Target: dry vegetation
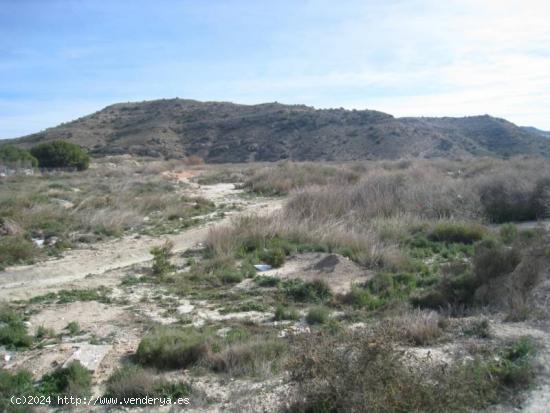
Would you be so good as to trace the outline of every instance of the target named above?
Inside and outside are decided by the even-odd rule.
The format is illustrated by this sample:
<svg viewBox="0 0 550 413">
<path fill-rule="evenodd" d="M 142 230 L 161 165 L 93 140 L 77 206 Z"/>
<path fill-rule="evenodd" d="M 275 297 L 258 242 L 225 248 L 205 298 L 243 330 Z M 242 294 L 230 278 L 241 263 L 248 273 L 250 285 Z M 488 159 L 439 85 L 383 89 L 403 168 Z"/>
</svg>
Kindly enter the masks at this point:
<svg viewBox="0 0 550 413">
<path fill-rule="evenodd" d="M 136 312 L 154 306 L 164 311 L 164 325 L 148 319 L 133 327 L 141 334 L 130 357 L 120 359 L 118 367 L 103 383 L 103 394 L 119 396 L 165 395 L 201 398 L 206 383 L 221 382 L 224 388 L 242 382 L 247 400 L 258 383 L 279 383 L 266 392 L 282 391 L 267 409 L 274 411 L 311 412 L 418 412 L 479 411 L 495 405 L 520 406 L 535 377 L 536 343 L 527 337 L 497 337 L 493 329 L 510 321 L 541 322 L 548 318 L 547 297 L 539 287 L 549 279 L 550 247 L 547 230 L 535 224 L 523 229 L 517 222 L 547 218 L 550 210 L 550 169 L 543 160 L 518 158 L 509 160 L 481 159 L 464 161 L 430 160 L 352 163 L 344 165 L 284 162 L 276 165 L 213 170 L 197 180 L 204 183 L 239 181 L 251 197 L 258 193 L 289 197 L 283 208 L 269 215 L 240 215 L 227 225 L 211 227 L 203 246 L 176 256 L 168 243 L 154 248 L 151 268 L 126 276 L 118 288 L 124 292 L 111 300 L 108 291 L 65 291 L 35 298 L 25 305 L 91 300 L 126 305 L 125 298 L 146 291 L 129 309 Z M 3 228 L 22 228 L 21 240 L 34 229 L 35 210 L 63 198 L 75 206 L 63 213 L 64 231 L 55 235 L 71 241 L 71 231 L 92 233 L 93 215 L 128 213 L 138 218 L 128 228 L 116 220 L 122 231 L 169 226 L 175 208 L 187 218 L 209 206 L 207 201 L 183 199 L 176 185 L 158 177 L 167 165 L 153 163 L 126 167 L 92 169 L 89 176 L 77 175 L 60 188 L 55 178 L 30 178 L 33 190 L 24 187 L 17 208 L 8 209 L 2 201 Z M 326 279 L 284 278 L 275 273 L 260 275 L 253 266 L 261 262 L 283 271 L 294 257 L 315 253 L 345 261 L 367 275 L 344 293 L 335 292 L 330 277 L 342 277 L 336 272 Z M 33 348 L 56 336 L 46 329 L 32 337 L 28 332 L 18 308 L 0 308 L 0 344 L 15 349 Z M 15 387 L 16 373 L 0 372 L 0 395 L 6 382 Z M 18 391 L 24 395 L 31 380 L 24 379 Z M 46 198 L 30 202 L 39 187 Z M 67 329 L 70 335 L 80 334 L 80 324 Z M 259 411 L 256 406 L 242 411 Z M 179 312 L 180 306 L 193 308 Z"/>
<path fill-rule="evenodd" d="M 91 243 L 107 237 L 120 236 L 127 232 L 161 234 L 185 228 L 193 223 L 193 217 L 205 214 L 214 210 L 214 203 L 202 198 L 183 195 L 186 184 L 169 180 L 161 173 L 186 168 L 182 162 L 173 162 L 137 160 L 123 157 L 103 159 L 95 162 L 89 170 L 77 173 L 65 172 L 56 172 L 27 176 L 16 176 L 0 180 L 0 266 L 29 262 L 46 254 L 57 254 L 66 248 L 79 243 Z M 38 248 L 30 239 L 43 243 L 44 249 Z"/>
<path fill-rule="evenodd" d="M 245 179 L 244 187 L 262 194 L 290 194 L 289 201 L 280 213 L 267 217 L 248 216 L 236 220 L 231 228 L 212 229 L 207 242 L 207 262 L 223 261 L 225 267 L 246 269 L 247 263 L 261 261 L 280 267 L 289 256 L 308 251 L 323 251 L 343 255 L 376 273 L 368 282 L 354 286 L 351 292 L 344 296 L 316 295 L 316 289 L 303 282 L 286 298 L 309 297 L 301 301 L 330 305 L 309 307 L 305 320 L 312 325 L 332 331 L 324 345 L 319 345 L 318 338 L 304 337 L 303 351 L 294 364 L 294 376 L 301 389 L 293 411 L 364 411 L 366 405 L 372 411 L 468 411 L 518 396 L 518 390 L 528 385 L 531 375 L 526 359 L 517 362 L 514 357 L 502 366 L 481 354 L 473 354 L 474 362 L 453 367 L 443 373 L 420 359 L 407 360 L 390 344 L 399 342 L 414 346 L 432 345 L 445 338 L 446 316 L 475 315 L 480 308 L 506 312 L 508 321 L 540 317 L 529 302 L 535 288 L 548 274 L 550 251 L 547 235 L 542 229 L 518 230 L 514 224 L 506 224 L 495 230 L 489 225 L 547 218 L 550 211 L 550 169 L 542 159 L 517 159 L 507 160 L 481 159 L 463 162 L 439 161 L 409 161 L 355 164 L 342 166 L 284 163 L 260 170 Z M 351 321 L 398 312 L 401 316 L 390 320 L 390 330 L 400 332 L 387 337 L 377 330 L 372 337 L 359 339 L 339 333 L 341 318 L 331 319 L 331 310 L 344 310 Z M 289 284 L 261 280 L 266 285 L 275 285 L 283 294 L 289 291 Z M 277 319 L 293 318 L 285 314 L 284 301 L 277 305 Z M 432 308 L 429 313 L 413 308 Z M 406 363 L 417 366 L 410 370 Z"/>
</svg>

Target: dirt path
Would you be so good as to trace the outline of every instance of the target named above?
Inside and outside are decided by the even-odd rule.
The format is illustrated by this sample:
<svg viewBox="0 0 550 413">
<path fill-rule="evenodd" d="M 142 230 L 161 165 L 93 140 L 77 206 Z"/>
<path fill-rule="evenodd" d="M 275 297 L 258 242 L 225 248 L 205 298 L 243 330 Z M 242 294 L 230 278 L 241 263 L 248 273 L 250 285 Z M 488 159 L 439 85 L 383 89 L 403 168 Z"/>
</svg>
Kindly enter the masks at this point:
<svg viewBox="0 0 550 413">
<path fill-rule="evenodd" d="M 180 252 L 192 247 L 203 240 L 212 226 L 228 222 L 235 215 L 253 211 L 259 213 L 268 213 L 282 206 L 282 201 L 276 200 L 247 203 L 242 211 L 227 214 L 226 218 L 220 221 L 210 222 L 174 235 L 169 235 L 156 237 L 150 236 L 126 236 L 122 238 L 94 245 L 88 249 L 81 249 L 69 251 L 60 259 L 55 259 L 28 266 L 11 267 L 0 273 L 1 286 L 0 291 L 0 300 L 8 301 L 28 298 L 64 288 L 63 286 L 84 279 L 88 276 L 93 276 L 97 283 L 101 285 L 101 275 L 115 269 L 122 268 L 149 261 L 152 257 L 149 252 L 151 247 L 162 244 L 166 239 L 174 243 L 174 252 Z"/>
</svg>

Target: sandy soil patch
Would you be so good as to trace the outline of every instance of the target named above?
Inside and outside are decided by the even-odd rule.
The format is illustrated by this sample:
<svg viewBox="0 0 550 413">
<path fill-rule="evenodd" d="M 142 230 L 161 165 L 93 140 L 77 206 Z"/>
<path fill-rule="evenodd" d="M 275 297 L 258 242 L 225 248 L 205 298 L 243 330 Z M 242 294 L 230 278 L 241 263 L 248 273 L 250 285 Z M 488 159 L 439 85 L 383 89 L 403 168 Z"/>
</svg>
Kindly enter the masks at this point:
<svg viewBox="0 0 550 413">
<path fill-rule="evenodd" d="M 318 279 L 325 281 L 335 293 L 345 293 L 350 291 L 353 283 L 360 282 L 365 282 L 368 278 L 372 276 L 372 273 L 362 268 L 347 258 L 338 254 L 316 253 L 302 253 L 292 257 L 280 268 L 262 272 L 258 275 L 273 276 L 285 279 L 301 279 L 305 281 L 312 281 Z"/>
<path fill-rule="evenodd" d="M 37 314 L 33 315 L 30 320 L 31 328 L 35 331 L 40 326 L 53 329 L 57 333 L 61 332 L 67 325 L 68 323 L 73 321 L 78 322 L 82 330 L 89 331 L 100 337 L 107 336 L 117 329 L 116 325 L 125 319 L 125 311 L 121 308 L 117 306 L 104 304 L 94 301 L 79 302 L 56 305 L 45 309 Z"/>
<path fill-rule="evenodd" d="M 203 171 L 197 170 L 186 170 L 184 171 L 168 171 L 162 172 L 162 176 L 172 179 L 178 182 L 189 182 L 189 179 L 198 175 Z"/>
</svg>

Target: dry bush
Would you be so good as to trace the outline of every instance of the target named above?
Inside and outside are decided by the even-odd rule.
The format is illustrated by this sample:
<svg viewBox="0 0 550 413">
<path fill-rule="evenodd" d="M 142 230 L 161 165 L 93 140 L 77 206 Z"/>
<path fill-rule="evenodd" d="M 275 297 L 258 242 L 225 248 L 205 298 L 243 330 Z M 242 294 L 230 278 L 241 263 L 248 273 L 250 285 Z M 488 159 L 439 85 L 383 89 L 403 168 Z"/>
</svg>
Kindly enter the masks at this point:
<svg viewBox="0 0 550 413">
<path fill-rule="evenodd" d="M 443 329 L 444 321 L 438 313 L 434 311 L 415 310 L 415 311 L 405 314 L 396 319 L 391 322 L 397 330 L 399 335 L 403 337 L 408 342 L 414 345 L 425 345 L 434 343 L 443 333 Z"/>
<path fill-rule="evenodd" d="M 473 259 L 474 275 L 479 285 L 486 284 L 491 280 L 510 273 L 517 267 L 522 260 L 521 251 L 517 248 L 504 246 L 490 242 L 481 243 L 476 249 L 476 253 Z"/>
<path fill-rule="evenodd" d="M 106 393 L 107 397 L 116 397 L 123 403 L 131 403 L 126 399 L 135 398 L 155 397 L 178 398 L 188 396 L 192 390 L 191 385 L 182 381 L 172 382 L 160 377 L 157 377 L 153 371 L 142 369 L 141 367 L 133 365 L 126 365 L 115 371 L 109 378 L 106 383 Z"/>
<path fill-rule="evenodd" d="M 489 279 L 476 293 L 476 297 L 482 302 L 493 305 L 506 311 L 508 321 L 521 321 L 531 317 L 537 317 L 540 310 L 544 313 L 544 307 L 548 299 L 541 300 L 538 294 L 539 286 L 543 285 L 549 273 L 550 263 L 550 256 L 546 247 L 535 247 L 522 251 L 519 264 L 506 267 L 499 276 Z M 495 256 L 495 261 L 503 262 L 510 261 Z"/>
<path fill-rule="evenodd" d="M 357 223 L 363 223 L 373 218 L 388 218 L 409 214 L 422 218 L 438 219 L 443 218 L 462 218 L 467 219 L 479 217 L 480 207 L 476 194 L 464 182 L 439 173 L 434 168 L 416 166 L 408 170 L 388 171 L 381 169 L 375 169 L 366 174 L 357 184 L 348 186 L 336 185 L 306 189 L 297 193 L 288 204 L 288 211 L 302 218 L 313 218 L 318 221 L 341 219 L 352 220 Z"/>
<path fill-rule="evenodd" d="M 369 331 L 355 332 L 342 331 L 336 335 L 319 333 L 296 338 L 294 343 L 293 358 L 289 364 L 291 376 L 296 385 L 290 411 L 295 412 L 447 412 L 467 412 L 476 411 L 511 398 L 521 390 L 527 388 L 533 379 L 532 355 L 534 351 L 533 345 L 527 340 L 522 339 L 506 347 L 493 349 L 489 357 L 477 356 L 472 360 L 443 367 L 429 357 L 422 358 L 398 347 L 390 329 L 375 329 Z"/>
<path fill-rule="evenodd" d="M 136 226 L 144 220 L 135 210 L 126 210 L 114 208 L 100 208 L 102 209 L 89 210 L 80 214 L 83 221 L 88 223 L 91 230 L 103 232 L 107 235 L 120 235 L 124 231 Z"/>
<path fill-rule="evenodd" d="M 205 164 L 204 159 L 199 156 L 195 155 L 190 155 L 192 156 L 188 156 L 185 160 L 186 165 L 195 166 Z"/>
<path fill-rule="evenodd" d="M 326 185 L 330 183 L 345 185 L 355 182 L 359 179 L 359 175 L 356 173 L 344 168 L 312 163 L 305 163 L 283 162 L 276 165 L 263 168 L 252 172 L 252 175 L 245 181 L 243 186 L 254 192 L 266 195 L 279 195 L 288 193 L 292 190 L 314 185 Z"/>
<path fill-rule="evenodd" d="M 235 230 L 228 226 L 216 226 L 209 229 L 205 243 L 210 252 L 214 256 L 224 258 L 232 257 L 238 248 L 238 242 L 235 236 Z"/>
<path fill-rule="evenodd" d="M 533 220 L 543 216 L 548 213 L 548 193 L 550 189 L 550 168 L 545 160 L 539 159 L 529 159 L 515 158 L 509 161 L 495 161 L 472 181 L 472 185 L 478 191 L 485 213 L 490 221 L 499 222 Z"/>
<path fill-rule="evenodd" d="M 123 398 L 152 396 L 155 392 L 157 381 L 153 372 L 143 369 L 138 366 L 127 366 L 117 370 L 111 375 L 107 381 L 106 388 L 107 394 L 112 397 L 118 397 Z"/>
<path fill-rule="evenodd" d="M 233 256 L 243 247 L 247 248 L 253 246 L 261 248 L 267 244 L 268 240 L 278 237 L 298 244 L 313 245 L 324 250 L 342 253 L 360 264 L 368 266 L 378 266 L 384 264 L 386 245 L 378 240 L 375 233 L 367 228 L 357 231 L 335 223 L 319 223 L 312 220 L 298 220 L 288 216 L 285 212 L 266 217 L 260 217 L 251 215 L 238 217 L 230 228 L 220 228 L 211 230 L 206 241 L 207 248 L 214 255 Z M 396 253 L 394 249 L 388 258 L 394 263 L 398 261 Z"/>
<path fill-rule="evenodd" d="M 281 359 L 287 352 L 287 344 L 281 340 L 273 339 L 262 339 L 258 338 L 246 342 L 233 344 L 218 353 L 214 353 L 209 356 L 207 363 L 213 371 L 226 373 L 232 377 L 245 376 L 259 376 L 266 377 L 273 371 L 278 370 L 281 364 Z"/>
</svg>

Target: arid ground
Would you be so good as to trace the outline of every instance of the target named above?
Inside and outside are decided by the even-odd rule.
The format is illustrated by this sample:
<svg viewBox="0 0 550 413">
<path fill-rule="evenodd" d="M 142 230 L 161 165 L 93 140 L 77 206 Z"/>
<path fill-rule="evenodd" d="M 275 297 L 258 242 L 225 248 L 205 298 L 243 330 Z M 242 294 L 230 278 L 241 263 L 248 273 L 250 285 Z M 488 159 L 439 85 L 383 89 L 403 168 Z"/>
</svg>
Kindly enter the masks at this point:
<svg viewBox="0 0 550 413">
<path fill-rule="evenodd" d="M 550 403 L 550 245 L 549 241 L 550 169 L 544 161 L 536 158 L 372 162 L 197 165 L 124 156 L 96 159 L 88 171 L 9 177 L 0 181 L 0 411 L 33 411 L 10 404 L 11 395 L 67 395 L 123 397 L 188 397 L 191 403 L 184 410 L 202 412 L 310 412 L 507 411 L 546 412 Z M 175 407 L 121 405 L 117 409 L 140 411 L 173 411 Z M 113 406 L 79 406 L 76 411 L 109 411 Z M 70 406 L 39 406 L 36 411 L 66 409 Z M 269 267 L 265 272 L 254 267 L 262 264 Z"/>
</svg>

